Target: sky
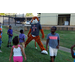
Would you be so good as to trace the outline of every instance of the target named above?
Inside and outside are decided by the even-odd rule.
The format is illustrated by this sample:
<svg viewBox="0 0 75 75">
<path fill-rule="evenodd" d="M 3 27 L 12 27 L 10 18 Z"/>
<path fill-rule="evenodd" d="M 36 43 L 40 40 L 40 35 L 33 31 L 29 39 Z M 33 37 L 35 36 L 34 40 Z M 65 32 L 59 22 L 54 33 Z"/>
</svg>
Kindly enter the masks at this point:
<svg viewBox="0 0 75 75">
<path fill-rule="evenodd" d="M 37 16 L 37 13 L 33 13 L 34 16 Z M 19 14 L 27 14 L 25 13 L 16 13 Z"/>
</svg>

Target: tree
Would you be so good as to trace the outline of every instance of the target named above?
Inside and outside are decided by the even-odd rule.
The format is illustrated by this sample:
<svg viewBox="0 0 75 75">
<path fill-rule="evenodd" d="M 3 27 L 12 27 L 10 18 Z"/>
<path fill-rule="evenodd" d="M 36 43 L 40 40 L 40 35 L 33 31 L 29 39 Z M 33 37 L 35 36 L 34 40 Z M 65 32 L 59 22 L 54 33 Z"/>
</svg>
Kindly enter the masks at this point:
<svg viewBox="0 0 75 75">
<path fill-rule="evenodd" d="M 35 16 L 31 13 L 26 13 L 26 17 L 31 16 Z"/>
<path fill-rule="evenodd" d="M 0 17 L 1 16 L 5 15 L 5 13 L 0 13 Z"/>
<path fill-rule="evenodd" d="M 38 15 L 39 16 L 40 16 L 39 12 Z"/>
</svg>

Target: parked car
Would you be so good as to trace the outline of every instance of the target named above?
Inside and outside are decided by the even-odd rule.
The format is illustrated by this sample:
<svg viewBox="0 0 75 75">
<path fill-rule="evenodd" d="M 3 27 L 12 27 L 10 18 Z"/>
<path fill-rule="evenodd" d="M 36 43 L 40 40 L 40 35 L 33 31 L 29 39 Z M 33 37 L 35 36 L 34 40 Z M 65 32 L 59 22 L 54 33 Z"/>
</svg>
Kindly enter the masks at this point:
<svg viewBox="0 0 75 75">
<path fill-rule="evenodd" d="M 31 21 L 26 21 L 26 24 L 30 24 Z"/>
<path fill-rule="evenodd" d="M 15 23 L 19 23 L 18 24 L 22 22 L 18 21 Z"/>
</svg>

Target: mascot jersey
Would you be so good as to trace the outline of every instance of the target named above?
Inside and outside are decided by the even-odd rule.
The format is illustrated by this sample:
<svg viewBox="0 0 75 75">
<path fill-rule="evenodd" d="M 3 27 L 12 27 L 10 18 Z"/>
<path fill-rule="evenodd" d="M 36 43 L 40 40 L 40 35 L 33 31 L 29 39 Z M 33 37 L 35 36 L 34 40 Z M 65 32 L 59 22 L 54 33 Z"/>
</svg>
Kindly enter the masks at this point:
<svg viewBox="0 0 75 75">
<path fill-rule="evenodd" d="M 39 30 L 43 29 L 42 28 L 40 24 L 38 23 L 36 24 L 31 24 L 31 30 L 32 28 L 31 33 L 32 35 L 37 36 L 39 35 Z"/>
</svg>

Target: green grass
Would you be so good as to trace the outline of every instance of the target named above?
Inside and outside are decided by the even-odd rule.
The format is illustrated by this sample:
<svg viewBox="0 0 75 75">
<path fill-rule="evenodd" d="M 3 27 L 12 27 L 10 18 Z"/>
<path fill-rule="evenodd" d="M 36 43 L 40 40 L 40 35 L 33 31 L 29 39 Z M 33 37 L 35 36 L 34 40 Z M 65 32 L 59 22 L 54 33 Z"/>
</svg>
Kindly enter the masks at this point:
<svg viewBox="0 0 75 75">
<path fill-rule="evenodd" d="M 60 45 L 68 48 L 72 48 L 70 47 L 75 44 L 75 31 L 57 31 L 58 34 L 59 32 L 60 38 Z"/>
<path fill-rule="evenodd" d="M 37 44 L 38 50 L 36 50 L 34 46 L 34 42 L 32 42 L 34 41 L 30 42 L 26 48 L 26 54 L 28 58 L 27 62 L 28 61 L 29 63 L 29 61 L 38 62 L 49 62 L 50 61 L 50 57 L 48 53 L 48 55 L 41 54 L 41 51 L 38 45 Z M 58 54 L 55 60 L 55 62 L 73 62 L 73 57 L 72 59 L 71 53 L 63 52 L 65 51 L 58 50 Z M 46 46 L 45 45 L 45 47 L 46 47 Z"/>
<path fill-rule="evenodd" d="M 75 31 L 58 31 L 60 30 L 56 31 L 56 33 L 58 33 L 60 37 L 60 46 L 67 47 L 67 48 L 71 48 L 71 46 L 75 44 Z M 45 38 L 43 40 L 42 37 L 41 39 L 42 35 L 40 31 L 40 36 L 41 40 L 46 41 L 46 39 L 49 32 L 50 34 L 50 30 L 44 30 Z M 25 31 L 26 36 L 28 33 L 28 31 Z"/>
<path fill-rule="evenodd" d="M 67 48 L 71 48 L 71 46 L 75 44 L 75 31 L 56 31 L 56 33 L 58 33 L 60 37 L 60 46 L 67 47 Z M 44 31 L 45 35 L 45 39 L 43 40 L 46 40 L 47 34 L 51 32 L 49 30 L 45 30 L 47 31 Z"/>
<path fill-rule="evenodd" d="M 50 61 L 50 57 L 49 54 L 48 55 L 41 54 L 41 51 L 38 45 L 37 45 L 38 49 L 36 50 L 34 45 L 34 41 L 32 41 L 27 45 L 26 49 L 25 48 L 26 56 L 27 56 L 27 59 L 26 62 L 49 62 Z M 3 26 L 3 38 L 2 38 L 3 43 L 2 43 L 2 53 L 0 53 L 0 62 L 9 62 L 9 55 L 10 55 L 11 48 L 8 48 L 6 47 L 7 46 L 7 42 L 8 42 L 8 35 L 7 35 L 7 30 L 8 28 L 5 27 L 5 26 Z M 72 58 L 71 53 L 64 52 L 64 51 L 58 50 L 58 54 L 56 58 L 55 62 L 73 62 L 74 59 Z M 47 33 L 49 33 L 49 31 L 44 31 L 45 32 L 45 38 L 46 38 Z M 58 33 L 60 34 L 60 37 L 61 37 L 61 34 L 63 34 L 63 32 Z M 15 36 L 19 34 L 16 34 L 14 33 L 14 36 Z M 69 35 L 69 33 L 71 34 L 71 32 L 69 31 L 68 35 Z M 44 45 L 44 47 L 47 47 Z M 12 59 L 12 62 L 13 62 L 13 59 Z M 25 60 L 23 60 L 25 62 Z M 71 35 L 70 35 L 71 38 Z M 64 40 L 64 37 L 63 40 Z M 68 38 L 70 38 L 68 37 Z M 62 41 L 62 42 L 64 42 Z M 59 31 L 58 31 L 59 32 Z M 67 33 L 66 33 L 67 34 Z M 41 34 L 40 34 L 41 35 Z M 65 36 L 66 37 L 66 36 Z M 44 39 L 45 40 L 45 39 Z"/>
<path fill-rule="evenodd" d="M 2 53 L 0 53 L 0 62 L 8 62 L 9 61 L 9 57 L 11 49 L 12 48 L 7 48 L 8 37 L 7 32 L 7 27 L 3 26 L 3 31 L 2 40 L 3 42 L 1 47 Z M 14 33 L 14 36 L 18 35 Z"/>
</svg>

